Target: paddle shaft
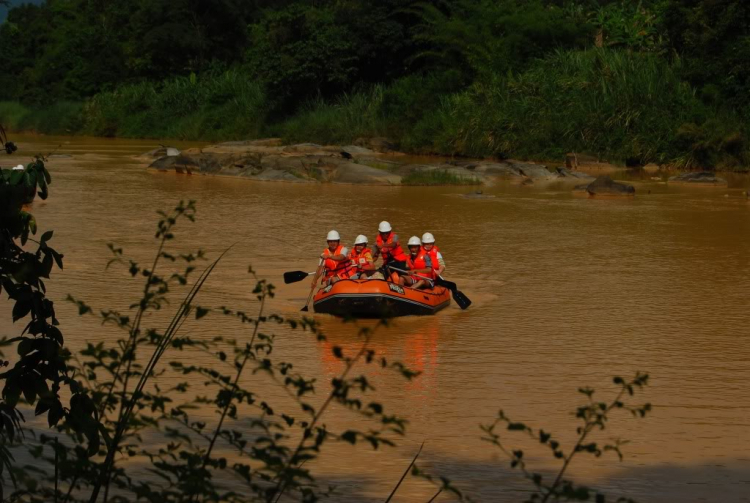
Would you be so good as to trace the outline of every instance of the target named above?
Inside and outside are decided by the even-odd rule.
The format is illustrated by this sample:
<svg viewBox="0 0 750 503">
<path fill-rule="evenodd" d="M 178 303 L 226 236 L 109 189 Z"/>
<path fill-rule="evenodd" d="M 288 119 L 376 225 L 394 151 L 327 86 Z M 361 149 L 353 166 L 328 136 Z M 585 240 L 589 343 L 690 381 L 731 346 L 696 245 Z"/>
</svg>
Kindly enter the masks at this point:
<svg viewBox="0 0 750 503">
<path fill-rule="evenodd" d="M 318 267 L 315 273 L 315 277 L 312 285 L 311 290 L 305 305 L 301 311 L 308 311 L 308 306 L 310 302 L 314 293 L 315 288 L 319 276 L 322 271 L 323 263 L 323 259 L 320 259 Z"/>
<path fill-rule="evenodd" d="M 389 266 L 385 266 L 392 270 L 406 274 L 412 275 L 422 279 L 433 281 L 435 279 L 424 276 L 423 276 L 417 273 L 412 273 L 414 272 L 403 270 L 395 267 Z M 439 276 L 437 277 L 445 283 L 451 283 L 444 280 L 440 277 Z M 447 285 L 443 285 L 446 286 L 447 288 Z"/>
<path fill-rule="evenodd" d="M 464 294 L 458 290 L 457 286 L 454 282 L 446 281 L 440 275 L 434 280 L 436 284 L 443 286 L 452 292 L 454 300 L 458 303 L 460 308 L 464 309 L 468 308 L 472 301 Z M 412 272 L 393 267 L 388 267 L 391 269 L 405 274 L 409 274 L 427 280 L 431 280 L 431 279 Z"/>
</svg>

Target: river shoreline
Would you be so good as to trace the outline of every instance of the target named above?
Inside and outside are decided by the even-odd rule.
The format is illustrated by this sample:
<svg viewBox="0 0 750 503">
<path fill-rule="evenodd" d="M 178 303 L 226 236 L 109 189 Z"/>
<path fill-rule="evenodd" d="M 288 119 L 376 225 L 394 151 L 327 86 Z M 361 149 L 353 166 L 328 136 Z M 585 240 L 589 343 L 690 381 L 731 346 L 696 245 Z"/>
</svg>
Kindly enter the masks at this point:
<svg viewBox="0 0 750 503">
<path fill-rule="evenodd" d="M 329 154 L 339 152 L 346 147 L 370 149 L 369 155 L 377 155 L 390 164 L 399 164 L 435 166 L 450 170 L 468 165 L 488 165 L 499 164 L 544 166 L 552 170 L 552 179 L 557 178 L 554 173 L 559 166 L 569 170 L 596 175 L 601 174 L 612 174 L 626 170 L 634 172 L 642 171 L 654 175 L 663 174 L 665 179 L 673 175 L 688 172 L 706 172 L 737 175 L 750 174 L 749 169 L 722 169 L 718 167 L 709 167 L 686 169 L 667 164 L 660 165 L 652 163 L 641 166 L 627 166 L 623 163 L 613 162 L 585 154 L 570 153 L 563 159 L 501 159 L 494 157 L 474 157 L 457 154 L 449 156 L 443 154 L 428 152 L 399 151 L 395 149 L 395 144 L 382 137 L 360 138 L 354 141 L 354 145 L 345 146 L 333 145 L 322 145 L 315 143 L 290 143 L 278 138 L 260 138 L 256 139 L 218 142 L 182 140 L 171 138 L 147 138 L 111 137 L 113 140 L 139 140 L 152 141 L 159 145 L 164 145 L 177 143 L 197 146 L 184 150 L 188 154 L 202 153 L 201 149 L 209 148 L 217 154 L 228 146 L 261 145 L 270 141 L 274 142 L 274 146 L 290 148 L 305 146 L 313 146 Z M 433 180 L 427 180 L 433 183 L 395 183 L 393 178 L 389 184 L 403 185 L 482 185 L 475 180 L 477 172 L 467 173 L 460 169 L 453 172 L 456 176 L 468 178 L 465 182 L 437 183 Z M 27 131 L 8 130 L 10 135 L 22 135 L 26 137 L 56 137 L 61 135 L 49 135 L 31 130 Z M 209 167 L 200 172 L 204 174 L 235 176 L 241 176 L 232 172 L 218 173 L 215 168 Z M 80 139 L 88 138 L 105 139 L 110 137 L 72 134 L 67 136 Z M 247 153 L 264 153 L 252 148 L 247 149 Z M 295 182 L 290 176 L 285 181 Z M 306 177 L 297 177 L 300 181 L 304 181 Z"/>
</svg>

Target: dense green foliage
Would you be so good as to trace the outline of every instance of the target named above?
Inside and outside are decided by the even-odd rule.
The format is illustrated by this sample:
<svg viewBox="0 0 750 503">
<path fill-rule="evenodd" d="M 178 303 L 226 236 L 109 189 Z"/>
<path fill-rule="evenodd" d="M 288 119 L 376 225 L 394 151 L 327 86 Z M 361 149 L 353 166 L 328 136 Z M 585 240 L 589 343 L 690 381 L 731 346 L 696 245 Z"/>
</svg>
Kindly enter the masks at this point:
<svg viewBox="0 0 750 503">
<path fill-rule="evenodd" d="M 750 109 L 750 7 L 740 0 L 530 0 L 386 0 L 374 3 L 361 0 L 299 0 L 243 2 L 239 0 L 122 1 L 50 0 L 40 6 L 26 5 L 12 9 L 0 29 L 0 42 L 8 71 L 0 75 L 4 102 L 0 104 L 0 119 L 13 128 L 50 132 L 214 140 L 279 135 L 291 141 L 348 142 L 362 136 L 387 136 L 405 151 L 556 159 L 569 150 L 589 153 L 612 161 L 655 162 L 692 167 L 745 168 L 748 156 L 747 125 Z"/>
</svg>

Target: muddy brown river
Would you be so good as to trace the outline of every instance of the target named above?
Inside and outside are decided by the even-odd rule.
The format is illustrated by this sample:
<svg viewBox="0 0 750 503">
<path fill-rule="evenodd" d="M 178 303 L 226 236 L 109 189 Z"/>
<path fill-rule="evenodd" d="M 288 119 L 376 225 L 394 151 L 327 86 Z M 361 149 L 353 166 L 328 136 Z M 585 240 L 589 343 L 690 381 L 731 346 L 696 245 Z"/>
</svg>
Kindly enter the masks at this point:
<svg viewBox="0 0 750 503">
<path fill-rule="evenodd" d="M 731 177 L 728 188 L 673 186 L 646 179 L 634 181 L 638 194 L 632 199 L 588 199 L 574 195 L 570 186 L 553 183 L 525 187 L 503 182 L 482 189 L 492 198 L 466 199 L 467 187 L 391 187 L 253 182 L 239 179 L 151 172 L 132 158 L 159 145 L 154 141 L 14 136 L 21 150 L 12 158 L 0 157 L 4 164 L 24 162 L 34 153 L 57 151 L 48 163 L 53 179 L 49 200 L 33 202 L 32 210 L 42 230 L 55 229 L 52 244 L 65 255 L 65 270 L 55 272 L 47 288 L 57 306 L 67 344 L 73 348 L 119 335 L 91 318 L 81 318 L 64 299 L 69 293 L 102 308 L 125 308 L 141 290 L 120 268 L 104 269 L 110 256 L 105 244 L 115 242 L 139 262 L 155 253 L 154 232 L 158 209 L 170 210 L 180 198 L 198 200 L 197 222 L 177 227 L 177 250 L 205 249 L 211 258 L 236 242 L 199 297 L 204 305 L 230 305 L 252 312 L 257 309 L 247 265 L 278 286 L 269 311 L 296 317 L 309 292 L 309 281 L 284 286 L 281 273 L 290 270 L 314 270 L 328 230 L 336 228 L 348 244 L 361 232 L 374 241 L 378 221 L 389 220 L 403 240 L 430 230 L 448 262 L 445 275 L 475 302 L 464 312 L 454 304 L 434 316 L 402 318 L 376 333 L 373 345 L 379 353 L 423 372 L 414 383 L 366 368 L 377 389 L 374 396 L 390 410 L 409 418 L 408 435 L 395 447 L 373 451 L 365 446 L 334 445 L 315 463 L 314 473 L 339 487 L 338 501 L 384 501 L 423 440 L 425 444 L 419 463 L 425 469 L 448 478 L 478 501 L 522 501 L 529 486 L 501 453 L 482 440 L 478 424 L 490 422 L 501 408 L 513 418 L 552 432 L 570 446 L 577 424 L 572 412 L 582 399 L 576 388 L 591 385 L 604 398 L 612 395 L 611 376 L 650 372 L 651 384 L 635 403 L 652 402 L 653 413 L 642 421 L 619 413 L 595 440 L 628 439 L 622 463 L 613 455 L 578 458 L 569 475 L 608 494 L 649 502 L 750 502 L 750 204 L 743 193 L 750 181 L 742 176 Z M 326 315 L 316 315 L 331 343 L 322 344 L 301 333 L 277 330 L 277 357 L 296 363 L 299 370 L 325 383 L 342 369 L 329 355 L 332 343 L 353 351 L 359 344 L 352 327 Z M 247 336 L 236 324 L 219 318 L 185 327 L 193 337 Z M 556 466 L 546 452 L 517 435 L 505 435 L 508 446 L 524 448 L 531 468 L 550 470 Z M 428 483 L 408 476 L 394 501 L 427 501 L 435 491 Z M 361 418 L 334 407 L 323 421 L 331 428 L 366 427 Z M 262 396 L 282 396 L 276 385 L 261 380 L 245 383 Z M 0 312 L 0 334 L 15 334 L 8 304 Z M 451 501 L 445 493 L 435 501 Z"/>
</svg>

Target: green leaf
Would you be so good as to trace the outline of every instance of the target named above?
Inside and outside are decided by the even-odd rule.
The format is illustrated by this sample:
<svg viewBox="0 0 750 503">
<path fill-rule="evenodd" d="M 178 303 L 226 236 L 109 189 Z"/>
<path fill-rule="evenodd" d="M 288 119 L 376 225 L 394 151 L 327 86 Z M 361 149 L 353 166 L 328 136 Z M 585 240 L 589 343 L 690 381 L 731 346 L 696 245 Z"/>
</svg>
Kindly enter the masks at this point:
<svg viewBox="0 0 750 503">
<path fill-rule="evenodd" d="M 48 250 L 52 255 L 56 263 L 61 271 L 63 268 L 63 264 L 62 260 L 64 256 L 65 255 L 61 254 L 50 248 L 48 248 Z"/>
<path fill-rule="evenodd" d="M 12 312 L 12 316 L 14 322 L 25 317 L 31 310 L 32 305 L 30 300 L 18 300 L 15 305 Z"/>
<path fill-rule="evenodd" d="M 352 444 L 355 444 L 357 435 L 355 431 L 349 430 L 348 430 L 341 435 L 341 439 L 348 442 Z"/>
<path fill-rule="evenodd" d="M 10 176 L 10 184 L 13 185 L 18 185 L 23 179 L 26 174 L 25 170 L 16 170 L 18 171 L 13 171 Z"/>
<path fill-rule="evenodd" d="M 49 410 L 48 417 L 48 423 L 50 427 L 55 426 L 64 415 L 64 410 L 59 400 L 56 400 L 51 406 Z"/>
<path fill-rule="evenodd" d="M 33 347 L 32 346 L 32 340 L 27 338 L 23 338 L 19 343 L 17 347 L 17 352 L 21 357 L 25 356 L 32 351 Z"/>
<path fill-rule="evenodd" d="M 53 237 L 53 230 L 49 230 L 42 234 L 40 241 L 40 245 L 42 246 Z"/>
</svg>

